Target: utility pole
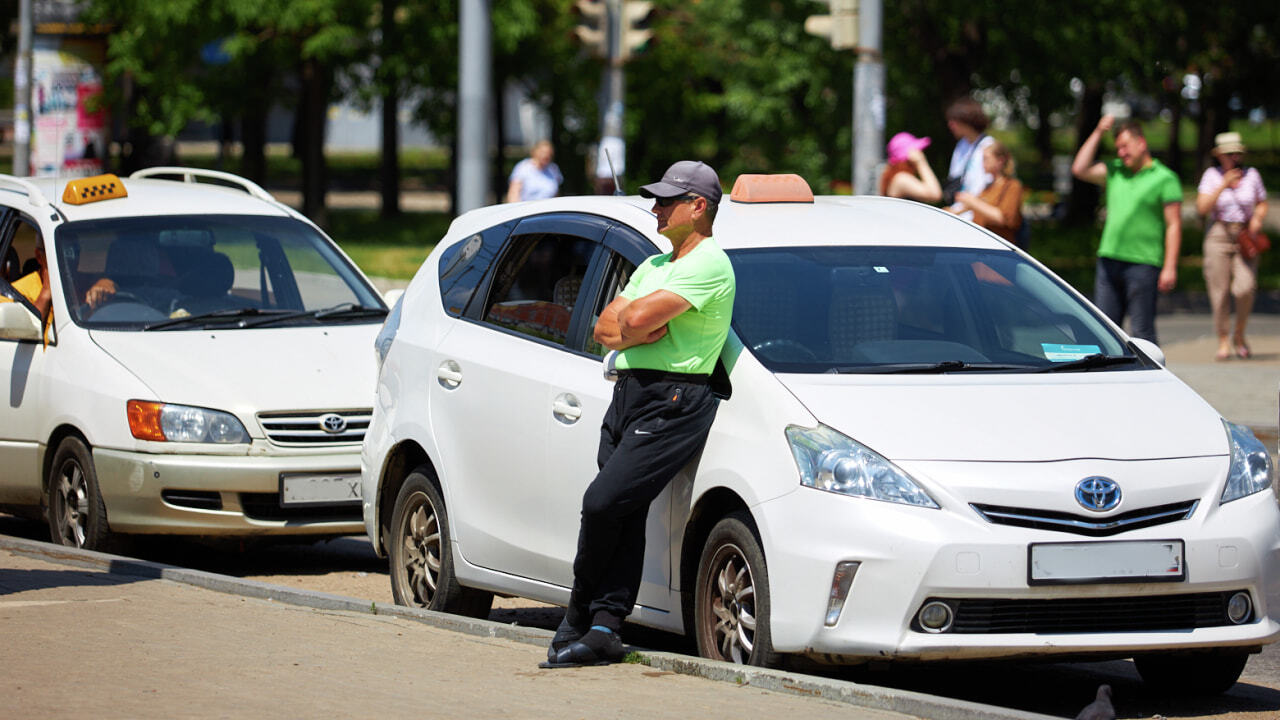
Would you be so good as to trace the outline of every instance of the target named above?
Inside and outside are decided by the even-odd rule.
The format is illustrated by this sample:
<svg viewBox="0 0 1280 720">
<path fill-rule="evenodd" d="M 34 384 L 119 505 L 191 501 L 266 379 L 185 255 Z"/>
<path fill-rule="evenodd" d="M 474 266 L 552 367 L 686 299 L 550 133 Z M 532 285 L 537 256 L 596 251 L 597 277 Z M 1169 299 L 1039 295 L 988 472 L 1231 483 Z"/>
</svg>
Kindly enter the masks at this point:
<svg viewBox="0 0 1280 720">
<path fill-rule="evenodd" d="M 877 190 L 876 170 L 884 159 L 885 98 L 884 94 L 885 74 L 882 52 L 882 0 L 860 0 L 860 16 L 854 88 L 854 120 L 853 165 L 854 193 L 862 195 L 875 194 Z"/>
<path fill-rule="evenodd" d="M 30 176 L 30 170 L 31 108 L 30 110 L 33 29 L 32 0 L 20 0 L 19 9 L 19 32 L 14 84 L 14 140 L 13 175 L 21 177 Z"/>
<path fill-rule="evenodd" d="M 831 15 L 811 15 L 804 24 L 807 32 L 829 39 L 833 48 L 838 50 L 853 49 L 858 55 L 854 70 L 853 131 L 851 174 L 855 194 L 872 194 L 876 192 L 876 169 L 883 161 L 885 104 L 884 95 L 884 69 L 882 55 L 882 0 L 814 0 L 828 5 Z"/>
<path fill-rule="evenodd" d="M 488 184 L 490 92 L 492 74 L 490 0 L 462 0 L 460 10 L 458 141 L 457 215 L 486 204 L 490 191 Z"/>
</svg>

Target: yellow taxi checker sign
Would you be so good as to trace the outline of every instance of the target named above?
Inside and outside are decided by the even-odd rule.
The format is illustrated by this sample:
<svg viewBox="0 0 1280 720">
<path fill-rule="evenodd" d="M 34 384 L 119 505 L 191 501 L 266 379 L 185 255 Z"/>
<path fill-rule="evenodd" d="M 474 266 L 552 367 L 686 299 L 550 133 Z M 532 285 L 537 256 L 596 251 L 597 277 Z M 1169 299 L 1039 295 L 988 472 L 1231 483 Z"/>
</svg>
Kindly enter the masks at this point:
<svg viewBox="0 0 1280 720">
<path fill-rule="evenodd" d="M 120 179 L 116 175 L 108 173 L 100 175 L 72 180 L 67 184 L 62 197 L 64 203 L 78 205 L 108 199 L 128 197 L 128 193 Z"/>
</svg>

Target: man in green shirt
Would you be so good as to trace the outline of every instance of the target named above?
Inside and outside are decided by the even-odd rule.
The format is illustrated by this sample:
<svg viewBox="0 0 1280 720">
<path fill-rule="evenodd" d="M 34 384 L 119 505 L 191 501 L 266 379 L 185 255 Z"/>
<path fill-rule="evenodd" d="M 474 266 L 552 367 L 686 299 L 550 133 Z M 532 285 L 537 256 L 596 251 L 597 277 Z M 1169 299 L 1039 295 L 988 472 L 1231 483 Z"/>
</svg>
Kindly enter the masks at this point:
<svg viewBox="0 0 1280 720">
<path fill-rule="evenodd" d="M 714 419 L 717 402 L 708 381 L 728 334 L 736 286 L 731 262 L 712 237 L 712 225 L 723 192 L 715 171 L 703 162 L 683 161 L 673 164 L 659 182 L 641 187 L 641 195 L 653 199 L 659 232 L 671 241 L 673 252 L 650 257 L 636 269 L 625 289 L 602 312 L 593 332 L 596 340 L 613 351 L 617 377 L 612 400 L 603 420 L 598 455 L 599 472 L 584 494 L 573 587 L 565 617 L 552 641 L 544 667 L 570 667 L 618 662 L 624 653 L 618 631 L 633 608 L 641 579 L 647 512 L 652 501 L 681 469 L 701 452 Z"/>
<path fill-rule="evenodd" d="M 1114 119 L 1106 114 L 1079 149 L 1072 165 L 1073 174 L 1080 180 L 1104 186 L 1107 215 L 1099 248 L 1094 302 L 1118 325 L 1129 315 L 1131 336 L 1156 342 L 1155 317 L 1157 292 L 1169 292 L 1175 287 L 1181 240 L 1181 185 L 1176 174 L 1151 156 L 1140 125 L 1130 121 L 1117 126 L 1115 139 L 1117 158 L 1109 163 L 1094 162 L 1102 134 L 1113 126 Z"/>
</svg>

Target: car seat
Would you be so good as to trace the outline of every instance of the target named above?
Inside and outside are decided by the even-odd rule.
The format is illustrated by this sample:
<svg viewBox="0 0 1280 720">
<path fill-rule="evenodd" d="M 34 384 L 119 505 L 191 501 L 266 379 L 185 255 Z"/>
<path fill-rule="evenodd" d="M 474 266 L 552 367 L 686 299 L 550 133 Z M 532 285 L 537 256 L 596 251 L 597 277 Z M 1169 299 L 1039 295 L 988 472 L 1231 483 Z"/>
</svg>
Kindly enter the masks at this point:
<svg viewBox="0 0 1280 720">
<path fill-rule="evenodd" d="M 833 271 L 828 321 L 830 343 L 834 358 L 844 360 L 860 358 L 856 348 L 861 343 L 896 339 L 898 334 L 897 306 L 887 274 L 873 272 L 868 268 L 841 268 Z"/>
<path fill-rule="evenodd" d="M 583 279 L 582 275 L 572 274 L 560 278 L 553 286 L 552 298 L 554 303 L 572 309 L 575 304 Z"/>
<path fill-rule="evenodd" d="M 232 262 L 225 254 L 209 249 L 201 248 L 191 253 L 187 263 L 187 270 L 179 277 L 179 288 L 182 296 L 176 304 L 194 315 L 232 307 L 247 307 L 249 302 L 228 294 L 235 282 L 235 272 Z"/>
</svg>

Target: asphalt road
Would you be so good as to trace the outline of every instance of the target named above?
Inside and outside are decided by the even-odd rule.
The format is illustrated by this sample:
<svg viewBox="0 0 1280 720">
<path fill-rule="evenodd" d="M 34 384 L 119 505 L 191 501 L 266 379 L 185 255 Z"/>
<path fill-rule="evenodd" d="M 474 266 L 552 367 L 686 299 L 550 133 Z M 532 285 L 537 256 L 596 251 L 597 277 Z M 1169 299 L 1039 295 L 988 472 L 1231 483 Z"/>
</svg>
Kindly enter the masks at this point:
<svg viewBox="0 0 1280 720">
<path fill-rule="evenodd" d="M 1217 720 L 1271 720 L 1280 716 L 1280 645 L 1273 645 L 1251 658 L 1241 682 L 1223 696 L 1198 701 L 1155 696 L 1146 690 L 1130 662 L 1070 663 L 951 663 L 928 666 L 854 669 L 813 667 L 808 671 L 848 680 L 1071 718 L 1091 699 L 1099 683 L 1111 683 L 1120 718 L 1213 718 Z M 377 558 L 363 537 L 350 537 L 309 543 L 262 541 L 243 545 L 237 542 L 211 543 L 171 538 L 132 543 L 121 554 L 162 563 L 391 604 L 386 562 Z M 489 619 L 505 623 L 552 629 L 559 622 L 561 610 L 519 599 L 499 600 Z M 629 643 L 666 651 L 689 651 L 683 638 L 640 628 L 629 628 L 626 633 Z M 44 540 L 48 533 L 42 525 L 0 514 L 0 534 Z"/>
</svg>

